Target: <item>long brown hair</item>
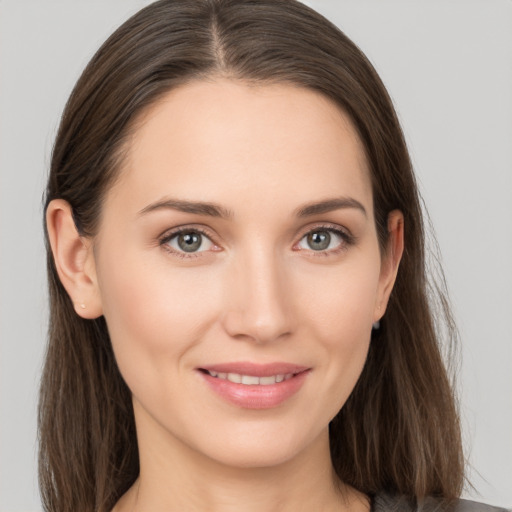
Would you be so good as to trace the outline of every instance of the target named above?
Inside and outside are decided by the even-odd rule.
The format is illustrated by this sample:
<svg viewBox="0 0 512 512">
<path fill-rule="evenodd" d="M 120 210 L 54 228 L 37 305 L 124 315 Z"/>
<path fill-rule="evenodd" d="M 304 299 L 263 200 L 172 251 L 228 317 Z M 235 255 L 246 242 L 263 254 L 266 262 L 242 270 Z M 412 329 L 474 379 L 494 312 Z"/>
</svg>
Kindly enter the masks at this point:
<svg viewBox="0 0 512 512">
<path fill-rule="evenodd" d="M 428 284 L 425 261 L 425 237 L 420 200 L 404 138 L 391 101 L 379 77 L 364 55 L 339 29 L 311 9 L 293 0 L 161 0 L 145 8 L 126 22 L 101 46 L 84 71 L 67 102 L 54 147 L 45 202 L 61 197 L 70 203 L 78 231 L 84 236 L 95 236 L 103 198 L 122 166 L 123 153 L 137 117 L 171 89 L 186 82 L 220 75 L 252 83 L 287 83 L 318 91 L 334 101 L 352 118 L 364 146 L 371 171 L 376 226 L 382 248 L 387 240 L 387 214 L 397 208 L 404 213 L 405 249 L 394 290 L 379 330 L 374 331 L 365 368 L 348 401 L 330 424 L 332 463 L 340 479 L 369 495 L 384 491 L 404 494 L 417 500 L 431 494 L 449 500 L 459 496 L 463 480 L 463 461 L 458 416 L 450 381 L 441 356 L 439 328 L 453 340 L 455 330 L 441 288 Z M 45 510 L 53 512 L 108 512 L 139 475 L 138 454 L 130 392 L 117 369 L 104 317 L 86 321 L 75 314 L 73 305 L 59 280 L 47 240 L 50 317 L 49 341 L 41 388 L 39 411 L 40 447 L 40 486 Z"/>
</svg>

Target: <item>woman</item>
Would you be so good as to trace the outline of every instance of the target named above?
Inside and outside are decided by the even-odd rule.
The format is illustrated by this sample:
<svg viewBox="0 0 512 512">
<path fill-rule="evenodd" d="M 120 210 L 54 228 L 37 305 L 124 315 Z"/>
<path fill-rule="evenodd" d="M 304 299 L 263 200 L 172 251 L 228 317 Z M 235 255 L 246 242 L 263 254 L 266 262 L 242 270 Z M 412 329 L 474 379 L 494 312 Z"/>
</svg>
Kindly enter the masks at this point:
<svg viewBox="0 0 512 512">
<path fill-rule="evenodd" d="M 378 76 L 360 51 L 330 23 L 300 3 L 286 1 L 160 1 L 142 10 L 113 34 L 88 65 L 69 100 L 55 144 L 46 200 L 51 305 L 50 340 L 40 399 L 41 489 L 48 511 L 228 510 L 234 508 L 273 510 L 375 510 L 449 507 L 455 505 L 463 484 L 463 461 L 456 407 L 439 351 L 434 314 L 443 316 L 452 332 L 449 310 L 434 311 L 427 296 L 421 212 L 408 154 L 391 102 Z"/>
</svg>

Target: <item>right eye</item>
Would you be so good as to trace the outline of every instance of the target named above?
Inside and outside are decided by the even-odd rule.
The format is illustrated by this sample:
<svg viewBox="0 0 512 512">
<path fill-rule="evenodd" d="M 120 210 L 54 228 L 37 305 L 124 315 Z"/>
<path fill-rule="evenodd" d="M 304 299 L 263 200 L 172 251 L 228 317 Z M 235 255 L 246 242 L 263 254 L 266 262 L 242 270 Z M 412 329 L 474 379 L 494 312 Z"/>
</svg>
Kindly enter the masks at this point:
<svg viewBox="0 0 512 512">
<path fill-rule="evenodd" d="M 187 254 L 191 255 L 211 250 L 214 244 L 205 233 L 198 229 L 185 228 L 169 233 L 160 241 L 160 245 L 164 246 L 174 253 L 181 257 L 188 257 Z"/>
</svg>

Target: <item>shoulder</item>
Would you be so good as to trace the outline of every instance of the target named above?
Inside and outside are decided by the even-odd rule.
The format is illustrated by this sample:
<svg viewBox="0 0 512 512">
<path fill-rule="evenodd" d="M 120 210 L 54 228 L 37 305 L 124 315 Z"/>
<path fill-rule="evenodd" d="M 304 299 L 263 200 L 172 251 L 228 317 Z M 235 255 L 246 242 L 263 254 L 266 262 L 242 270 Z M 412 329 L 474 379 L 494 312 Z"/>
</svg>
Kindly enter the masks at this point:
<svg viewBox="0 0 512 512">
<path fill-rule="evenodd" d="M 455 505 L 454 512 L 511 512 L 511 509 L 493 506 L 486 504 L 469 500 L 461 499 Z"/>
<path fill-rule="evenodd" d="M 399 496 L 382 493 L 378 493 L 373 500 L 372 512 L 512 512 L 512 509 L 507 509 L 493 506 L 469 500 L 460 499 L 449 505 L 439 499 L 433 498 L 428 498 L 420 503 L 416 503 L 404 496 Z"/>
</svg>

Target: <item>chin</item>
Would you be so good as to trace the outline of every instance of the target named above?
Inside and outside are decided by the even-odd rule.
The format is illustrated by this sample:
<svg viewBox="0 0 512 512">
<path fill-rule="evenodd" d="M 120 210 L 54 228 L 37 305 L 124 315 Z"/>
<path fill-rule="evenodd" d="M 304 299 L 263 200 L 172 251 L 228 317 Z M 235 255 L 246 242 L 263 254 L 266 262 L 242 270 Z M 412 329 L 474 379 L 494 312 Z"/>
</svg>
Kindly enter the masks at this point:
<svg viewBox="0 0 512 512">
<path fill-rule="evenodd" d="M 228 467 L 240 469 L 256 469 L 277 467 L 287 463 L 294 459 L 300 451 L 294 450 L 280 449 L 276 450 L 274 446 L 254 446 L 252 447 L 245 447 L 240 450 L 229 449 L 220 454 L 212 453 L 211 459 L 217 463 Z"/>
<path fill-rule="evenodd" d="M 198 447 L 200 452 L 212 460 L 229 467 L 244 469 L 252 469 L 276 467 L 294 460 L 299 460 L 308 453 L 313 446 L 317 447 L 318 443 L 324 443 L 328 451 L 328 426 L 320 433 L 297 431 L 293 432 L 286 428 L 268 429 L 261 426 L 258 430 L 253 428 L 246 428 L 244 432 L 233 432 L 225 438 L 218 438 L 213 442 L 209 442 L 207 446 Z"/>
</svg>

